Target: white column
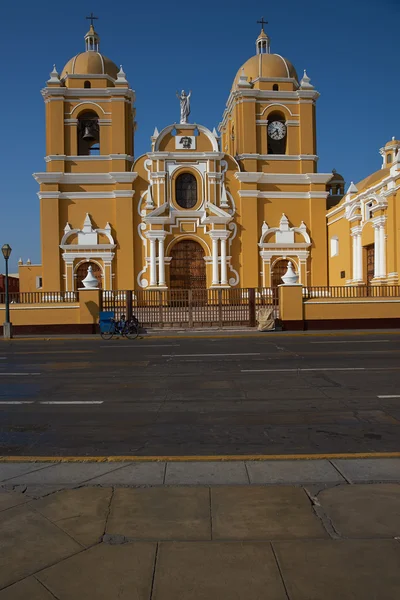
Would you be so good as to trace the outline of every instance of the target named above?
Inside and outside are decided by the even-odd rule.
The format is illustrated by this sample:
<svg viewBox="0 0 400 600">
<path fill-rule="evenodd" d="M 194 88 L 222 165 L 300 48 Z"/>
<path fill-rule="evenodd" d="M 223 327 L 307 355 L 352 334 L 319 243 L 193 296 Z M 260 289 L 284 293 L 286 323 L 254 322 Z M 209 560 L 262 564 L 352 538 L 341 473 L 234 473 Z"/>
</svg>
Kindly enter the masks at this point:
<svg viewBox="0 0 400 600">
<path fill-rule="evenodd" d="M 352 239 L 352 247 L 353 253 L 352 251 L 353 261 L 353 280 L 357 280 L 357 242 L 356 240 L 357 236 L 353 234 Z"/>
<path fill-rule="evenodd" d="M 150 286 L 156 286 L 157 284 L 156 263 L 156 240 L 151 238 L 150 239 Z"/>
<path fill-rule="evenodd" d="M 380 261 L 379 275 L 382 277 L 386 277 L 386 247 L 385 230 L 384 225 L 381 225 L 379 229 L 380 248 L 380 252 L 379 263 Z"/>
<path fill-rule="evenodd" d="M 380 262 L 381 248 L 380 229 L 379 225 L 374 225 L 374 278 L 380 276 Z"/>
<path fill-rule="evenodd" d="M 218 239 L 216 238 L 212 238 L 212 285 L 218 285 L 219 283 L 219 278 L 218 257 Z"/>
<path fill-rule="evenodd" d="M 164 240 L 163 238 L 159 238 L 159 285 L 161 286 L 165 286 L 165 269 L 164 250 Z"/>
<path fill-rule="evenodd" d="M 358 234 L 356 238 L 357 258 L 357 278 L 358 280 L 362 280 L 362 253 L 361 238 L 361 234 Z"/>
<path fill-rule="evenodd" d="M 226 285 L 228 284 L 227 275 L 227 263 L 226 254 L 227 256 L 226 249 L 226 239 L 221 239 L 221 285 Z"/>
</svg>

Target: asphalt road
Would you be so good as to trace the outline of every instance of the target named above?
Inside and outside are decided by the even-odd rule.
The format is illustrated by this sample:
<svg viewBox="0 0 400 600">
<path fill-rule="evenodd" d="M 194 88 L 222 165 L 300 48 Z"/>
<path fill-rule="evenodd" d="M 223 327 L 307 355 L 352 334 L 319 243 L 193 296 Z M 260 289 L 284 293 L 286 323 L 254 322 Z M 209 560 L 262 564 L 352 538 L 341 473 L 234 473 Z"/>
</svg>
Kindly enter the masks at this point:
<svg viewBox="0 0 400 600">
<path fill-rule="evenodd" d="M 18 340 L 0 343 L 0 456 L 34 456 L 185 455 L 302 454 L 400 451 L 400 332 L 379 333 L 361 335 L 312 335 L 260 334 L 254 337 L 155 339 L 148 338 L 135 340 L 115 339 L 107 342 L 98 338 L 74 340 Z"/>
</svg>

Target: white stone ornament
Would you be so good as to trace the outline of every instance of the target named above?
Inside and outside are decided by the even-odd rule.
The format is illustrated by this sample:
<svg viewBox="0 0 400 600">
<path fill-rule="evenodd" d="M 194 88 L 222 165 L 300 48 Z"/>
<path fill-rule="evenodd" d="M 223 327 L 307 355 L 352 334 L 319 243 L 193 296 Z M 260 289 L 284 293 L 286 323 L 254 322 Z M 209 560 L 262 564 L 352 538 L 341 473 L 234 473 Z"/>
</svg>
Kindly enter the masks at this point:
<svg viewBox="0 0 400 600">
<path fill-rule="evenodd" d="M 248 81 L 248 77 L 245 75 L 244 68 L 242 68 L 240 75 L 238 80 L 237 87 L 242 88 L 251 88 L 252 86 L 251 82 Z"/>
<path fill-rule="evenodd" d="M 120 64 L 120 69 L 117 75 L 116 83 L 121 84 L 128 84 L 128 82 L 126 78 L 126 74 L 123 70 L 122 64 L 121 66 Z"/>
<path fill-rule="evenodd" d="M 349 194 L 353 194 L 358 193 L 358 189 L 354 183 L 355 182 L 351 182 L 351 183 L 348 189 L 347 193 Z"/>
<path fill-rule="evenodd" d="M 46 82 L 49 83 L 61 83 L 59 78 L 59 74 L 57 71 L 55 63 L 53 66 L 53 69 L 50 74 L 50 79 Z"/>
<path fill-rule="evenodd" d="M 304 74 L 300 84 L 301 89 L 314 89 L 314 86 L 310 83 L 311 79 L 308 76 L 306 72 L 306 70 L 304 70 Z"/>
<path fill-rule="evenodd" d="M 284 276 L 281 278 L 284 283 L 284 285 L 294 285 L 298 284 L 298 276 L 294 271 L 293 266 L 291 261 L 289 261 L 288 264 L 287 270 Z"/>
<path fill-rule="evenodd" d="M 84 287 L 84 289 L 98 289 L 98 286 L 99 287 L 97 278 L 93 275 L 92 271 L 92 267 L 93 266 L 89 265 L 87 275 L 82 281 L 82 283 Z"/>
</svg>

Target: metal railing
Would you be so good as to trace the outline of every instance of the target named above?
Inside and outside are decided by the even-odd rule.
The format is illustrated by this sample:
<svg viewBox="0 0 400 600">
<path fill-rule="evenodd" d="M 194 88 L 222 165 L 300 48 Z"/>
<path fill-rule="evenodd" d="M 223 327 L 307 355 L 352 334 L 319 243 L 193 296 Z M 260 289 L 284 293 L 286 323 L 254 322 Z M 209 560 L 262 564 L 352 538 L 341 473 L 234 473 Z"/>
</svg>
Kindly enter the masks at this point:
<svg viewBox="0 0 400 600">
<path fill-rule="evenodd" d="M 9 297 L 10 305 L 17 304 L 48 304 L 71 303 L 78 302 L 79 298 L 79 292 L 72 291 L 74 292 L 10 292 Z M 0 304 L 5 304 L 5 293 L 0 293 Z"/>
<path fill-rule="evenodd" d="M 123 313 L 128 319 L 133 313 L 144 326 L 177 327 L 187 328 L 213 326 L 255 326 L 257 308 L 266 307 L 273 308 L 276 317 L 278 310 L 278 299 L 276 290 L 269 288 L 230 288 L 226 289 L 192 289 L 146 290 L 124 291 L 102 291 L 102 309 L 113 311 L 118 319 Z"/>
<path fill-rule="evenodd" d="M 371 286 L 363 285 L 365 286 L 323 286 L 303 287 L 303 298 L 307 300 L 315 298 L 341 298 L 345 299 L 366 298 L 379 298 L 396 297 L 400 298 L 400 285 L 393 285 Z"/>
</svg>

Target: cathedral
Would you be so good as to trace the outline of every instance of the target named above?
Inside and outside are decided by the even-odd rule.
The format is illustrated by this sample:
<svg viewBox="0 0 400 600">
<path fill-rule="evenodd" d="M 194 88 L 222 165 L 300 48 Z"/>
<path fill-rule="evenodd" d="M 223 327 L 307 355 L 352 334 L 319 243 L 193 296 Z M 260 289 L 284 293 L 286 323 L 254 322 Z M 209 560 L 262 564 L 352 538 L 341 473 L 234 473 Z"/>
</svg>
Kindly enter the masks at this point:
<svg viewBox="0 0 400 600">
<path fill-rule="evenodd" d="M 80 288 L 90 266 L 103 290 L 230 288 L 254 288 L 278 286 L 290 260 L 301 284 L 308 286 L 398 283 L 399 251 L 396 244 L 400 223 L 395 207 L 400 181 L 400 142 L 393 140 L 382 151 L 384 167 L 359 185 L 352 184 L 345 195 L 345 182 L 338 173 L 317 173 L 316 106 L 319 95 L 305 71 L 301 79 L 290 60 L 271 52 L 270 39 L 263 27 L 256 41 L 254 55 L 240 67 L 233 81 L 218 131 L 190 121 L 190 93 L 176 94 L 181 119 L 153 132 L 147 153 L 137 158 L 134 153 L 135 121 L 135 95 L 123 70 L 100 52 L 100 39 L 92 24 L 85 38 L 85 50 L 70 59 L 60 73 L 54 68 L 42 92 L 46 113 L 46 171 L 33 174 L 39 186 L 42 265 L 20 264 L 21 291 L 73 291 Z"/>
</svg>

